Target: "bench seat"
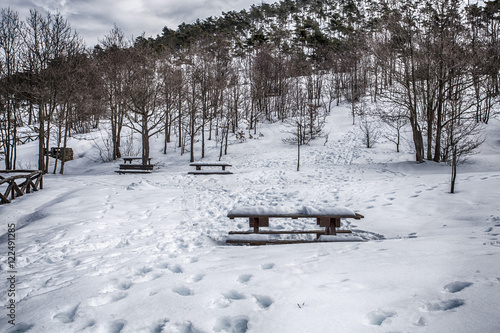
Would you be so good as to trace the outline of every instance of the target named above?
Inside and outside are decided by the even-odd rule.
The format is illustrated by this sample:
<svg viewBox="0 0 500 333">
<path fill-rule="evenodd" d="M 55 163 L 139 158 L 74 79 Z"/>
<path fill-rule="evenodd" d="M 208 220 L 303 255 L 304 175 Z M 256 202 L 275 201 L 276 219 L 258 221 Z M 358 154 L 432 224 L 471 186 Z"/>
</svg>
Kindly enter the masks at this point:
<svg viewBox="0 0 500 333">
<path fill-rule="evenodd" d="M 120 164 L 120 170 L 142 170 L 144 171 L 149 170 L 153 170 L 154 166 L 155 165 L 147 164 L 149 165 L 135 164 Z"/>
<path fill-rule="evenodd" d="M 141 174 L 152 173 L 150 172 L 154 169 L 154 165 L 148 164 L 149 165 L 137 164 L 121 164 L 119 165 L 120 169 L 115 171 L 116 173 L 123 174 L 129 173 L 130 174 L 134 173 Z"/>
<path fill-rule="evenodd" d="M 215 170 L 211 171 L 207 171 L 198 170 L 194 171 L 188 172 L 188 174 L 197 175 L 209 175 L 213 174 L 224 175 L 234 174 L 232 172 L 228 171 L 217 171 Z"/>
</svg>

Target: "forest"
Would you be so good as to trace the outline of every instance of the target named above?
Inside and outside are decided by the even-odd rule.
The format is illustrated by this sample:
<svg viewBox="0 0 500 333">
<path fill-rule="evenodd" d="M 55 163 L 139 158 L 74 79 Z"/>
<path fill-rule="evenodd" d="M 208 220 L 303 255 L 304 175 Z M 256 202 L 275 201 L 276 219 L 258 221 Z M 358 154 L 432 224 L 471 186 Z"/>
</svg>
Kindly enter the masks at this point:
<svg viewBox="0 0 500 333">
<path fill-rule="evenodd" d="M 181 24 L 174 30 L 166 27 L 155 38 L 142 36 L 130 41 L 116 25 L 94 47 L 87 47 L 68 21 L 58 13 L 32 11 L 25 20 L 8 7 L 1 10 L 0 37 L 0 145 L 6 170 L 16 169 L 16 146 L 34 132 L 39 148 L 38 169 L 48 172 L 48 157 L 42 152 L 50 146 L 65 148 L 70 136 L 91 131 L 104 126 L 109 133 L 108 145 L 101 155 L 105 163 L 122 157 L 123 128 L 130 128 L 142 137 L 142 156 L 144 164 L 150 154 L 149 139 L 155 135 L 163 135 L 165 155 L 168 145 L 177 145 L 181 154 L 190 154 L 190 161 L 204 157 L 206 140 L 217 140 L 220 144 L 220 156 L 228 153 L 228 139 L 231 135 L 243 140 L 259 135 L 258 124 L 279 121 L 288 124 L 292 135 L 289 141 L 299 147 L 323 135 L 322 126 L 333 105 L 349 103 L 354 123 L 364 131 L 367 148 L 373 143 L 373 125 L 381 121 L 385 124 L 385 134 L 399 150 L 400 132 L 407 127 L 412 133 L 415 161 L 448 162 L 452 167 L 452 178 L 458 165 L 477 149 L 483 140 L 482 130 L 492 117 L 500 95 L 500 0 L 472 3 L 455 0 L 402 1 L 352 0 L 286 0 L 273 4 L 254 5 L 249 9 Z M 64 157 L 57 168 L 64 174 Z"/>
</svg>

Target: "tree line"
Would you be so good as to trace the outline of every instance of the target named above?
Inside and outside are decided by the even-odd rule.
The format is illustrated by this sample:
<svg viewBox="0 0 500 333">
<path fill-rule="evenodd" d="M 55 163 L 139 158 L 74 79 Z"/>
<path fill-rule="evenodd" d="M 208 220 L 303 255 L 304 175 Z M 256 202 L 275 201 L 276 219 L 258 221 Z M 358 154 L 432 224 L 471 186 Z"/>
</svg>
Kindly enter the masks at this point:
<svg viewBox="0 0 500 333">
<path fill-rule="evenodd" d="M 387 124 L 387 134 L 399 149 L 399 134 L 403 127 L 410 126 L 417 161 L 448 161 L 456 172 L 456 166 L 481 143 L 480 129 L 492 116 L 500 91 L 499 1 L 485 1 L 483 5 L 458 0 L 398 1 L 341 0 L 336 1 L 287 0 L 271 5 L 252 6 L 248 11 L 223 13 L 221 17 L 181 25 L 175 30 L 166 28 L 155 38 L 127 39 L 116 25 L 97 45 L 90 49 L 60 14 L 44 13 L 32 10 L 24 22 L 11 8 L 2 9 L 0 31 L 0 130 L 6 169 L 15 169 L 17 129 L 27 125 L 37 131 L 39 144 L 39 169 L 48 172 L 48 157 L 42 153 L 50 144 L 65 147 L 69 136 L 105 126 L 109 129 L 110 139 L 102 154 L 104 160 L 114 160 L 121 157 L 124 126 L 141 134 L 143 160 L 149 158 L 149 137 L 163 133 L 165 154 L 169 145 L 176 145 L 182 154 L 189 153 L 191 161 L 205 156 L 206 140 L 218 140 L 220 155 L 227 154 L 229 134 L 242 138 L 257 135 L 257 125 L 262 122 L 284 121 L 293 133 L 289 141 L 299 146 L 320 135 L 324 119 L 335 104 L 346 102 L 351 105 L 353 122 L 358 121 L 370 142 L 369 122 L 376 117 Z M 58 171 L 64 172 L 64 161 Z"/>
</svg>

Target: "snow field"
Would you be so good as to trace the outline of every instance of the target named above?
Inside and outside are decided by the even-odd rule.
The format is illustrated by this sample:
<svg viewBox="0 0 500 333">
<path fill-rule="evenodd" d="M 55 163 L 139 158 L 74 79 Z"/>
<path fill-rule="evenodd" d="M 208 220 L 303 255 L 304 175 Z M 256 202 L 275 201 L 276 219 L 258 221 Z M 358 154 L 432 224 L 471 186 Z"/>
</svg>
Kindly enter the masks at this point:
<svg viewBox="0 0 500 333">
<path fill-rule="evenodd" d="M 160 167 L 149 175 L 116 175 L 117 163 L 98 164 L 89 159 L 96 152 L 84 142 L 74 142 L 79 158 L 67 164 L 67 175 L 45 175 L 45 188 L 0 207 L 0 220 L 16 223 L 17 281 L 17 325 L 11 328 L 6 319 L 0 320 L 0 331 L 15 332 L 323 332 L 495 332 L 500 330 L 498 307 L 500 303 L 500 191 L 498 122 L 493 123 L 483 154 L 473 157 L 468 165 L 459 168 L 456 195 L 449 194 L 449 170 L 447 166 L 430 162 L 419 165 L 413 163 L 409 144 L 399 155 L 391 144 L 383 141 L 370 150 L 362 147 L 347 108 L 337 108 L 329 119 L 330 134 L 327 144 L 320 138 L 302 149 L 301 172 L 296 172 L 296 149 L 281 142 L 280 124 L 267 124 L 260 129 L 265 136 L 232 145 L 224 161 L 232 164 L 233 175 L 192 176 L 187 156 L 172 152 L 165 156 L 160 154 L 160 137 L 153 160 Z M 228 246 L 224 242 L 230 230 L 248 230 L 247 219 L 229 219 L 225 216 L 234 206 L 344 206 L 364 215 L 364 219 L 343 221 L 343 225 L 369 241 L 361 242 L 300 244 L 256 247 Z M 315 229 L 314 220 L 271 219 L 272 229 Z M 208 150 L 207 161 L 218 159 L 218 149 Z M 0 268 L 6 272 L 6 259 L 2 259 Z M 2 293 L 2 303 L 7 303 L 6 293 Z M 29 164 L 29 154 L 22 159 Z"/>
</svg>

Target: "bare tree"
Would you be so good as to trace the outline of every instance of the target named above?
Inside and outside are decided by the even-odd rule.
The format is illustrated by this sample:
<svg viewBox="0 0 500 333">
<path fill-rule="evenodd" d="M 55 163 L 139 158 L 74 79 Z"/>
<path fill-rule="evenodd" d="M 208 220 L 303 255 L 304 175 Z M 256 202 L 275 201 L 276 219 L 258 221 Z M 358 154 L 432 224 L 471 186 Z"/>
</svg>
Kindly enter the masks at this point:
<svg viewBox="0 0 500 333">
<path fill-rule="evenodd" d="M 471 88 L 472 82 L 470 77 L 465 78 L 465 76 L 457 75 L 450 83 L 450 93 L 446 101 L 446 107 L 448 111 L 443 127 L 444 131 L 442 148 L 442 159 L 448 162 L 451 166 L 451 179 L 450 192 L 454 194 L 457 174 L 457 166 L 465 162 L 469 156 L 475 153 L 477 149 L 484 141 L 482 134 L 482 124 L 476 121 L 474 109 L 477 102 Z"/>
<path fill-rule="evenodd" d="M 25 56 L 27 60 L 25 71 L 28 75 L 30 80 L 26 92 L 31 100 L 38 108 L 39 157 L 38 166 L 39 170 L 48 171 L 49 155 L 44 156 L 44 149 L 49 147 L 50 142 L 53 116 L 58 104 L 58 98 L 61 88 L 60 79 L 63 74 L 58 64 L 68 55 L 69 50 L 75 49 L 75 44 L 82 43 L 76 32 L 72 30 L 68 22 L 58 13 L 54 14 L 47 12 L 44 16 L 35 10 L 31 10 L 26 25 L 26 29 L 23 29 L 23 39 L 27 52 Z"/>
<path fill-rule="evenodd" d="M 124 89 L 128 113 L 126 125 L 141 135 L 142 143 L 142 163 L 147 165 L 150 155 L 150 145 L 149 140 L 151 136 L 163 131 L 165 115 L 164 109 L 163 90 L 164 83 L 159 74 L 159 62 L 153 49 L 147 44 L 136 45 L 131 55 L 131 62 L 127 73 L 125 90 Z"/>
<path fill-rule="evenodd" d="M 16 168 L 16 153 L 17 129 L 18 125 L 21 121 L 19 106 L 20 106 L 19 91 L 15 87 L 19 84 L 16 82 L 20 77 L 18 73 L 20 69 L 22 41 L 21 36 L 21 23 L 17 12 L 7 8 L 0 11 L 0 78 L 1 82 L 0 89 L 0 143 L 3 148 L 5 156 L 5 169 L 10 170 Z"/>
<path fill-rule="evenodd" d="M 95 56 L 99 65 L 99 69 L 103 85 L 103 90 L 105 97 L 104 101 L 109 111 L 109 117 L 111 128 L 112 158 L 114 160 L 121 157 L 121 135 L 126 111 L 124 91 L 124 85 L 126 78 L 126 72 L 130 63 L 129 56 L 131 44 L 125 37 L 123 31 L 116 26 L 100 42 L 100 46 L 95 49 Z"/>
<path fill-rule="evenodd" d="M 399 107 L 390 104 L 378 102 L 375 113 L 390 129 L 391 133 L 384 135 L 388 140 L 396 145 L 396 151 L 400 153 L 401 132 L 404 127 L 408 125 L 408 121 L 406 112 Z"/>
</svg>

